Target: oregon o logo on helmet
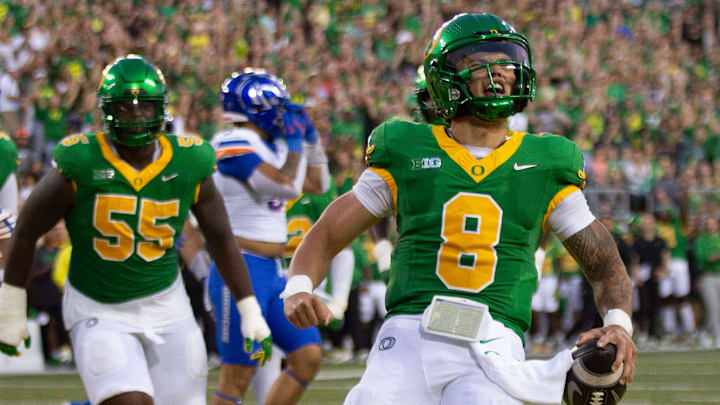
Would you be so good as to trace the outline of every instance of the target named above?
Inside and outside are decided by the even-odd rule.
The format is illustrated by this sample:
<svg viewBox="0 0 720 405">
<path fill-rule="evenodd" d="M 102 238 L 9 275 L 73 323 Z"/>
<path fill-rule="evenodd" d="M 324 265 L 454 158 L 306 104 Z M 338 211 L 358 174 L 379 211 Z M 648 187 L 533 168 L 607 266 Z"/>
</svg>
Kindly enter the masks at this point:
<svg viewBox="0 0 720 405">
<path fill-rule="evenodd" d="M 379 344 L 379 350 L 383 350 L 382 351 L 391 349 L 394 345 L 396 341 L 397 340 L 393 337 L 386 337 L 381 340 Z"/>
</svg>

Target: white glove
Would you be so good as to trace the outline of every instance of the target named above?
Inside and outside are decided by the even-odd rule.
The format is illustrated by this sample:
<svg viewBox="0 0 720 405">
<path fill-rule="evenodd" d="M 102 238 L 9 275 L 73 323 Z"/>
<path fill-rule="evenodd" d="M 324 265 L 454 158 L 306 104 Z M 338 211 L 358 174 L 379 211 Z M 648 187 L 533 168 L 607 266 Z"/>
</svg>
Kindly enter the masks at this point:
<svg viewBox="0 0 720 405">
<path fill-rule="evenodd" d="M 373 252 L 375 258 L 377 262 L 379 272 L 385 272 L 390 268 L 391 264 L 391 255 L 393 250 L 393 246 L 391 242 L 387 239 L 382 239 L 375 244 Z"/>
<path fill-rule="evenodd" d="M 251 359 L 259 359 L 261 367 L 265 361 L 270 358 L 272 345 L 271 332 L 264 318 L 263 318 L 261 309 L 254 295 L 250 295 L 237 302 L 236 306 L 241 317 L 241 329 L 244 339 L 244 348 L 247 353 L 251 353 L 253 346 L 253 341 L 259 342 L 262 349 L 254 353 Z"/>
<path fill-rule="evenodd" d="M 29 331 L 27 327 L 27 309 L 26 304 L 27 296 L 26 289 L 13 286 L 7 283 L 3 283 L 0 287 L 0 343 L 3 343 L 14 348 L 29 337 Z"/>
<path fill-rule="evenodd" d="M 237 308 L 242 318 L 241 329 L 244 337 L 252 339 L 259 342 L 270 336 L 271 332 L 265 320 L 262 315 L 261 309 L 255 297 L 251 295 L 237 302 Z"/>
<path fill-rule="evenodd" d="M 326 305 L 333 315 L 334 319 L 338 319 L 339 320 L 344 318 L 344 314 L 347 308 L 347 302 L 342 301 L 337 299 L 333 299 Z"/>
</svg>

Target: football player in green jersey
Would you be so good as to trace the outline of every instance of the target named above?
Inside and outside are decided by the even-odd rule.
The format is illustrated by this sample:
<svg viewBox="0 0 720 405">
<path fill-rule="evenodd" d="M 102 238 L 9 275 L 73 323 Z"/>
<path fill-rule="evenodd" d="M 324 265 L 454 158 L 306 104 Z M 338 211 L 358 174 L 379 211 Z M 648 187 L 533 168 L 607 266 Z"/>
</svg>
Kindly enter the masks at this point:
<svg viewBox="0 0 720 405">
<path fill-rule="evenodd" d="M 292 260 L 284 302 L 286 316 L 297 326 L 308 327 L 333 318 L 312 289 L 323 277 L 331 256 L 391 211 L 396 213 L 398 241 L 392 255 L 387 298 L 388 316 L 372 349 L 363 378 L 347 397 L 345 404 L 418 404 L 559 403 L 572 356 L 566 349 L 549 362 L 525 362 L 522 337 L 530 322 L 530 300 L 538 281 L 533 257 L 544 229 L 552 230 L 581 265 L 594 290 L 595 300 L 606 325 L 581 334 L 578 345 L 596 337 L 601 347 L 613 342 L 618 348 L 612 374 L 626 384 L 633 379 L 636 349 L 631 339 L 631 285 L 612 238 L 590 212 L 581 189 L 585 180 L 582 153 L 574 143 L 557 135 L 508 132 L 507 117 L 523 110 L 534 94 L 535 75 L 528 42 L 505 21 L 491 14 L 461 14 L 446 22 L 435 35 L 426 53 L 424 66 L 429 90 L 439 114 L 449 123 L 447 127 L 399 121 L 384 122 L 372 132 L 366 154 L 368 167 L 352 190 L 331 204 L 308 234 Z"/>
<path fill-rule="evenodd" d="M 2 269 L 4 268 L 5 256 L 9 239 L 15 225 L 18 203 L 18 187 L 15 172 L 18 163 L 16 146 L 12 139 L 4 132 L 0 132 L 0 279 L 2 279 Z"/>
<path fill-rule="evenodd" d="M 178 271 L 176 242 L 191 209 L 207 241 L 209 250 L 235 299 L 243 320 L 241 327 L 248 348 L 253 340 L 262 341 L 264 348 L 270 349 L 270 332 L 255 298 L 244 261 L 233 239 L 224 205 L 211 177 L 215 167 L 214 152 L 210 145 L 197 138 L 163 133 L 168 91 L 161 71 L 138 55 L 127 55 L 106 67 L 97 93 L 99 106 L 105 121 L 106 132 L 68 136 L 54 150 L 55 167 L 48 172 L 24 204 L 10 246 L 4 283 L 0 288 L 0 349 L 7 354 L 17 354 L 15 347 L 27 336 L 25 287 L 37 239 L 61 219 L 65 219 L 73 247 L 63 306 L 64 323 L 70 333 L 77 367 L 91 404 L 204 404 L 206 400 L 207 359 L 202 334 L 196 323 Z"/>
</svg>

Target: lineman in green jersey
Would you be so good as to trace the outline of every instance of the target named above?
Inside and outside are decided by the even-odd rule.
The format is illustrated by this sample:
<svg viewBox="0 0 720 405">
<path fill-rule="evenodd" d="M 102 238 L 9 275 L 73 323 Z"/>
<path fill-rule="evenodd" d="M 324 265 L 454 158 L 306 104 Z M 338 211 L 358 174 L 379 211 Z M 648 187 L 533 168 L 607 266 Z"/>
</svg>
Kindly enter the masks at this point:
<svg viewBox="0 0 720 405">
<path fill-rule="evenodd" d="M 636 349 L 631 339 L 632 287 L 611 235 L 591 214 L 581 190 L 584 180 L 582 152 L 564 137 L 507 132 L 507 117 L 523 109 L 534 94 L 534 72 L 527 40 L 506 22 L 490 14 L 459 15 L 444 24 L 435 35 L 425 55 L 425 73 L 432 98 L 441 116 L 449 122 L 447 127 L 396 121 L 385 122 L 373 131 L 366 154 L 368 167 L 352 190 L 331 204 L 308 234 L 292 260 L 287 288 L 283 293 L 286 316 L 300 328 L 331 320 L 332 316 L 320 299 L 312 295 L 312 287 L 322 281 L 330 258 L 363 231 L 391 212 L 396 212 L 399 239 L 392 255 L 387 299 L 388 316 L 373 347 L 362 380 L 348 395 L 345 404 L 426 404 L 459 403 L 470 404 L 538 402 L 560 403 L 566 374 L 573 361 L 567 349 L 548 362 L 524 362 L 522 333 L 529 328 L 530 301 L 538 280 L 533 257 L 544 229 L 551 229 L 581 265 L 595 292 L 595 300 L 606 325 L 581 334 L 578 345 L 597 337 L 599 347 L 613 342 L 619 350 L 612 368 L 626 385 L 633 379 Z"/>
<path fill-rule="evenodd" d="M 196 323 L 178 271 L 175 244 L 190 209 L 194 213 L 208 243 L 208 247 L 236 300 L 243 317 L 242 331 L 250 346 L 253 340 L 264 341 L 264 347 L 270 348 L 269 330 L 254 296 L 244 261 L 233 240 L 224 206 L 211 178 L 215 165 L 213 149 L 199 138 L 165 134 L 163 117 L 168 98 L 168 92 L 161 72 L 139 56 L 130 55 L 116 60 L 106 68 L 97 93 L 106 128 L 106 133 L 75 135 L 65 138 L 54 150 L 55 168 L 50 170 L 25 202 L 9 249 L 5 281 L 0 290 L 0 349 L 9 354 L 17 354 L 15 347 L 27 336 L 25 287 L 37 239 L 61 219 L 65 219 L 73 248 L 64 298 L 63 315 L 65 326 L 70 332 L 76 364 L 91 404 L 204 404 L 206 400 L 207 359 L 202 334 Z"/>
<path fill-rule="evenodd" d="M 2 278 L 2 269 L 4 268 L 5 256 L 9 239 L 15 224 L 18 202 L 18 191 L 17 180 L 15 176 L 15 171 L 17 167 L 17 150 L 16 146 L 10 137 L 5 132 L 0 132 L 0 281 Z"/>
</svg>

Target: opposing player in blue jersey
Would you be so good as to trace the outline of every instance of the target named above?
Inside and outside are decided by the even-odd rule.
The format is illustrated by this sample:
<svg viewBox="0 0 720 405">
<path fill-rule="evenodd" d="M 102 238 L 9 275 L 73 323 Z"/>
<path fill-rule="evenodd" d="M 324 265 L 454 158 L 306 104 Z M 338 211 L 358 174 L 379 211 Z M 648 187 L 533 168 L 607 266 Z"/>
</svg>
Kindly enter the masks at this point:
<svg viewBox="0 0 720 405">
<path fill-rule="evenodd" d="M 286 279 L 279 275 L 280 259 L 284 253 L 287 236 L 285 210 L 286 200 L 296 198 L 302 190 L 307 171 L 309 184 L 322 188 L 323 183 L 329 184 L 329 175 L 323 176 L 321 168 L 327 161 L 321 144 L 314 130 L 305 127 L 309 121 L 302 107 L 290 104 L 288 94 L 282 81 L 260 69 L 247 69 L 242 73 L 234 73 L 222 86 L 224 117 L 233 127 L 216 135 L 212 141 L 218 161 L 218 172 L 214 176 L 227 207 L 235 240 L 243 252 L 261 307 L 271 329 L 275 343 L 286 353 L 288 365 L 267 393 L 265 404 L 295 404 L 317 372 L 322 358 L 319 331 L 315 328 L 299 330 L 284 317 L 282 300 L 277 296 L 285 288 Z M 222 361 L 219 384 L 213 399 L 214 404 L 240 403 L 259 363 L 243 351 L 237 341 L 240 337 L 234 326 L 240 319 L 231 302 L 232 299 L 213 265 L 209 277 L 209 292 L 216 316 L 218 348 Z"/>
</svg>

